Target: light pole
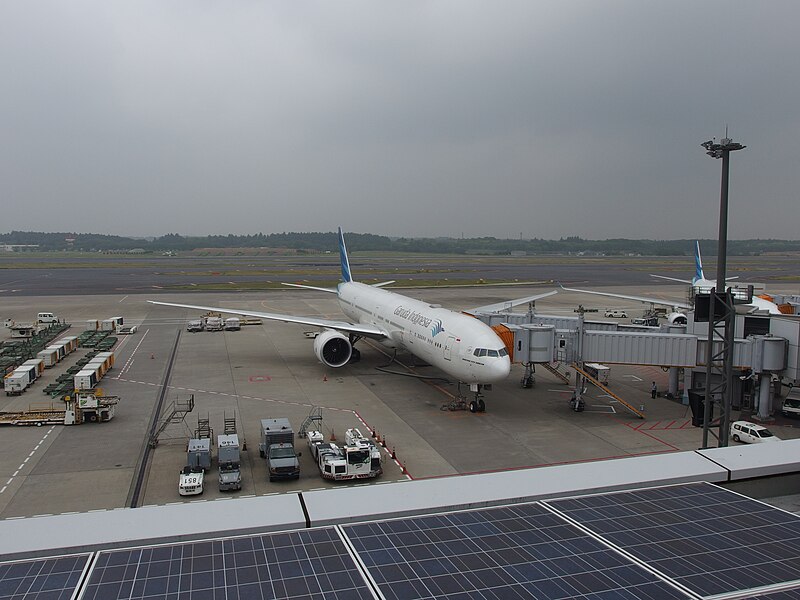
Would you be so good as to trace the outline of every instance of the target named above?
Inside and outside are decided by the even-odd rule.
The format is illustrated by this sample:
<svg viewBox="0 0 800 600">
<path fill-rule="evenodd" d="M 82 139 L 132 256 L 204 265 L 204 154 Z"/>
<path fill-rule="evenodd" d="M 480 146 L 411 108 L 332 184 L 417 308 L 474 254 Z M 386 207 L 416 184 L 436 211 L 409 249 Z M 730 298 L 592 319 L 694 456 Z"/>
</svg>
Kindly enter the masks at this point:
<svg viewBox="0 0 800 600">
<path fill-rule="evenodd" d="M 707 448 L 711 416 L 711 406 L 716 397 L 720 404 L 719 428 L 717 436 L 720 448 L 728 445 L 733 377 L 734 309 L 732 296 L 726 289 L 727 231 L 729 172 L 730 152 L 746 148 L 741 144 L 733 142 L 728 136 L 724 137 L 719 144 L 711 140 L 701 144 L 709 156 L 722 160 L 717 269 L 717 282 L 709 297 L 709 313 L 706 361 L 706 377 L 703 430 L 703 448 Z M 714 348 L 715 339 L 721 341 L 721 351 L 715 353 Z M 713 376 L 716 372 L 716 383 Z"/>
<path fill-rule="evenodd" d="M 700 145 L 706 149 L 707 154 L 717 159 L 722 158 L 722 166 L 719 223 L 717 270 L 717 283 L 716 288 L 719 293 L 725 291 L 727 250 L 727 227 L 728 205 L 729 172 L 730 152 L 743 149 L 747 146 L 734 142 L 728 137 L 726 131 L 726 137 L 722 139 L 720 143 L 715 143 L 712 139 Z"/>
</svg>

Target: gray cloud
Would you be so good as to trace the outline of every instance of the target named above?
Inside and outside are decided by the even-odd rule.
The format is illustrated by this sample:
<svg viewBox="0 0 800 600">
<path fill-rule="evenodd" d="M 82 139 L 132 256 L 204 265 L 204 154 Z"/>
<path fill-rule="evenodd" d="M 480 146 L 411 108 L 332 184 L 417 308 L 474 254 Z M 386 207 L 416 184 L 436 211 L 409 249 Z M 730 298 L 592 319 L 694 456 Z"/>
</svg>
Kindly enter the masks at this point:
<svg viewBox="0 0 800 600">
<path fill-rule="evenodd" d="M 720 163 L 704 156 L 698 144 L 730 127 L 732 136 L 749 147 L 733 156 L 730 236 L 797 238 L 795 222 L 780 215 L 795 212 L 798 184 L 791 143 L 800 129 L 796 23 L 800 8 L 793 2 L 472 2 L 468 1 L 383 3 L 42 2 L 13 1 L 0 4 L 0 67 L 6 78 L 0 98 L 0 168 L 5 208 L 2 229 L 72 230 L 140 235 L 174 232 L 188 234 L 347 229 L 393 235 L 494 235 L 500 237 L 715 237 Z"/>
</svg>

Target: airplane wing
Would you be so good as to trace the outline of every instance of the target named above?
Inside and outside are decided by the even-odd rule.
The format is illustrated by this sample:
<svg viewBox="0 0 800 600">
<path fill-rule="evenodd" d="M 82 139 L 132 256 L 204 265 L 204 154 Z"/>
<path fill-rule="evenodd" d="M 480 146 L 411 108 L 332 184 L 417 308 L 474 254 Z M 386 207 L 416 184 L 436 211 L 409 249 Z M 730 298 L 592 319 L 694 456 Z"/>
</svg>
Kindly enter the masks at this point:
<svg viewBox="0 0 800 600">
<path fill-rule="evenodd" d="M 303 317 L 238 309 L 231 309 L 220 307 L 190 305 L 153 301 L 147 301 L 151 304 L 225 313 L 255 317 L 265 319 L 332 329 L 344 332 L 351 333 L 377 339 L 389 338 L 387 332 L 375 326 L 367 324 L 354 324 L 343 321 L 336 321 L 311 317 Z"/>
<path fill-rule="evenodd" d="M 557 293 L 557 290 L 553 290 L 545 293 L 512 300 L 505 301 L 497 303 L 474 308 L 466 311 L 464 311 L 471 314 L 476 312 L 487 313 L 492 313 L 506 311 L 518 305 L 533 302 L 540 299 L 551 296 Z"/>
<path fill-rule="evenodd" d="M 589 290 L 570 288 L 566 288 L 562 286 L 562 290 L 603 296 L 630 300 L 673 308 L 687 309 L 691 309 L 692 306 L 683 302 L 636 296 Z"/>
</svg>

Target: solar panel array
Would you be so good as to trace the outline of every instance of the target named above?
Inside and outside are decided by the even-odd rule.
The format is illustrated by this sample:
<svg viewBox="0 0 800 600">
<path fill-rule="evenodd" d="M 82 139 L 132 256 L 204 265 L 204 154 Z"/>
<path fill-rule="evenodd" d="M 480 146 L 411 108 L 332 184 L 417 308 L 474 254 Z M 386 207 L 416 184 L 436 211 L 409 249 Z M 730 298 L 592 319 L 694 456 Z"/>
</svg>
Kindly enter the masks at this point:
<svg viewBox="0 0 800 600">
<path fill-rule="evenodd" d="M 86 567 L 90 554 L 77 555 L 51 558 L 41 560 L 19 561 L 0 563 L 0 600 L 70 600 L 80 581 L 81 575 Z"/>
<path fill-rule="evenodd" d="M 537 504 L 526 504 L 511 507 L 373 523 L 342 527 L 359 556 L 387 599 L 436 598 L 595 598 L 666 599 L 687 597 L 656 577 Z"/>
<path fill-rule="evenodd" d="M 483 509 L 295 531 L 142 547 L 28 561 L 0 562 L 0 600 L 103 600 L 124 598 L 138 600 L 259 599 L 278 598 L 391 599 L 442 598 L 451 600 L 524 598 L 641 599 L 723 597 L 729 595 L 780 600 L 800 597 L 800 518 L 710 484 L 689 484 Z"/>
<path fill-rule="evenodd" d="M 252 536 L 100 553 L 89 577 L 82 600 L 102 600 L 123 598 L 147 600 L 168 598 L 177 600 L 226 598 L 232 600 L 253 600 L 287 598 L 328 598 L 369 599 L 373 596 L 335 529 L 323 528 L 275 534 Z"/>
<path fill-rule="evenodd" d="M 694 484 L 641 490 L 546 502 L 551 506 L 633 556 L 700 595 L 706 596 L 800 580 L 800 520 L 765 504 L 709 484 Z"/>
</svg>

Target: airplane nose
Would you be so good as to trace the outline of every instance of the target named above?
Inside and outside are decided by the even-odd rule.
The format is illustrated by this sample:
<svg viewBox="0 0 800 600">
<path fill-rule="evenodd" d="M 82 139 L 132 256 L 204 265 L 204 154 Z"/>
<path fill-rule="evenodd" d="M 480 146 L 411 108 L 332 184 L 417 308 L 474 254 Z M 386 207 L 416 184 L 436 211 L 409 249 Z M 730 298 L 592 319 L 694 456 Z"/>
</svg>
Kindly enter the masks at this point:
<svg viewBox="0 0 800 600">
<path fill-rule="evenodd" d="M 509 357 L 503 357 L 497 360 L 492 366 L 492 374 L 495 380 L 496 381 L 500 381 L 508 377 L 510 373 L 511 369 L 511 363 Z"/>
</svg>

